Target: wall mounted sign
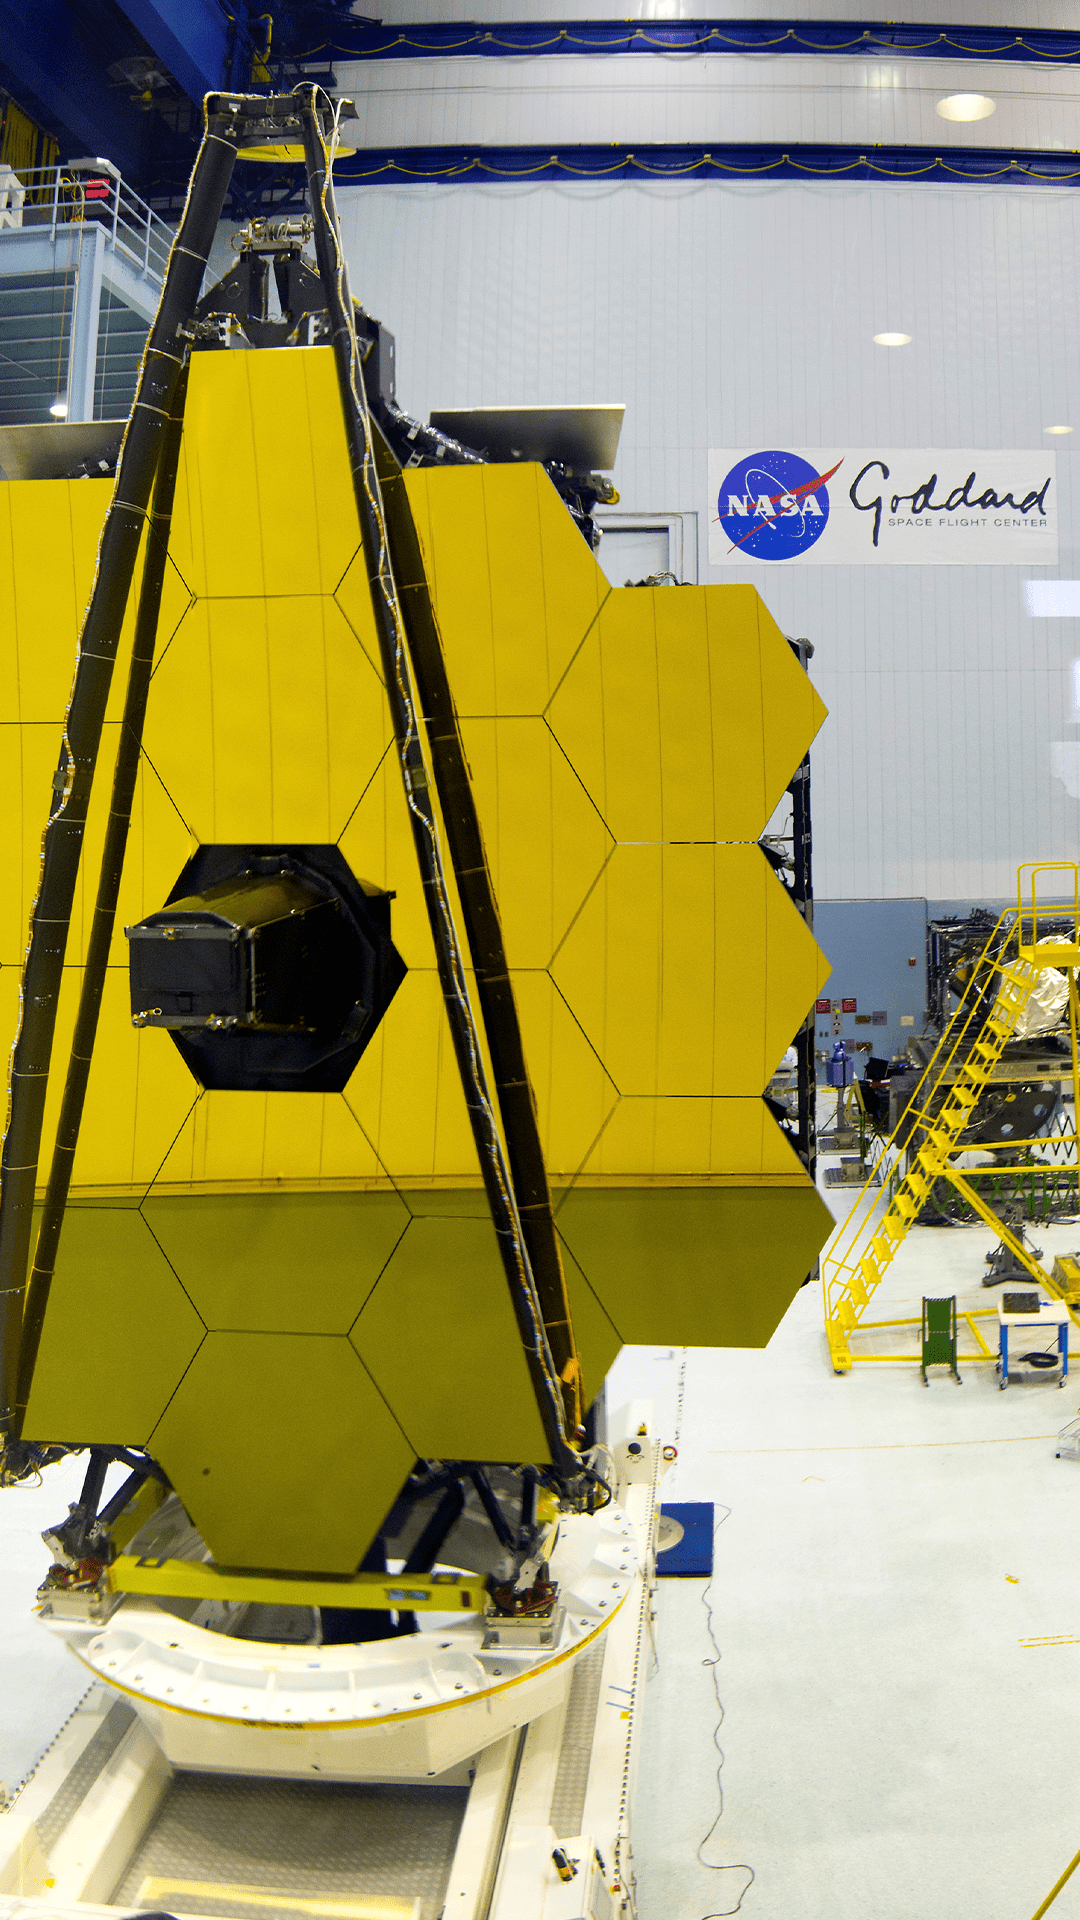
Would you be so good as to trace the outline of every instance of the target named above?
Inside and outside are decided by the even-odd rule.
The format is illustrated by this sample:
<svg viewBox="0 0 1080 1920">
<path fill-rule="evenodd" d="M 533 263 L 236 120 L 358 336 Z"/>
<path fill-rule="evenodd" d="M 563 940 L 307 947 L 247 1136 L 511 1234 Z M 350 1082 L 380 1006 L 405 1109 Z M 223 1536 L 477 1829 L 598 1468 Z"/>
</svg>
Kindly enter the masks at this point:
<svg viewBox="0 0 1080 1920">
<path fill-rule="evenodd" d="M 1056 456 L 1043 450 L 835 449 L 709 450 L 709 556 L 711 565 L 754 565 L 790 562 L 813 564 L 1054 565 L 1058 560 Z"/>
</svg>

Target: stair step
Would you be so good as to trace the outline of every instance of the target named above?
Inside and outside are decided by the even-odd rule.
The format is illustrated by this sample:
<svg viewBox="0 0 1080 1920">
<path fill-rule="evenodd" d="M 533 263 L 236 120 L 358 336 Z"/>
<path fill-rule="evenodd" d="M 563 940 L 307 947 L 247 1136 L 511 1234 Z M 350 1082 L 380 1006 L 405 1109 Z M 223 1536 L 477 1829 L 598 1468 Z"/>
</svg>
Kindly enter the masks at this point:
<svg viewBox="0 0 1080 1920">
<path fill-rule="evenodd" d="M 873 1262 L 868 1256 L 864 1256 L 859 1263 L 867 1298 L 874 1291 L 880 1280 L 880 1276 L 875 1267 Z"/>
<path fill-rule="evenodd" d="M 982 963 L 973 982 L 983 993 L 997 973 L 997 987 L 991 1011 L 946 1093 L 942 1107 L 929 1124 L 863 1255 L 844 1279 L 844 1292 L 827 1327 L 834 1367 L 845 1372 L 851 1365 L 845 1335 L 857 1325 L 857 1311 L 866 1305 L 936 1181 L 951 1174 L 950 1158 L 1028 1003 L 1037 975 L 1033 966 L 1017 960 L 999 969 L 993 961 Z M 947 1032 L 962 1032 L 960 1008 Z M 930 1073 L 930 1094 L 941 1084 Z M 938 1052 L 946 1052 L 944 1038 Z"/>
</svg>

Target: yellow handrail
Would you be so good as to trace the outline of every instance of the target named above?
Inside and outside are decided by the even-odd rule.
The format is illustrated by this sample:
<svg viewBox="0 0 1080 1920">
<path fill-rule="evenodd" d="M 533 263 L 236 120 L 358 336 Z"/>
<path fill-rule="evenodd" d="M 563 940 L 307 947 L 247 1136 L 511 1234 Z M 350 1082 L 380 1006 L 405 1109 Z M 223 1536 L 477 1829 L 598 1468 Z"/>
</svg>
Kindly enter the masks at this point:
<svg viewBox="0 0 1080 1920">
<path fill-rule="evenodd" d="M 924 1088 L 929 1092 L 951 1064 L 976 1014 L 989 980 L 982 973 L 989 959 L 988 975 L 992 977 L 1005 953 L 990 950 L 1008 923 L 1012 922 L 1012 909 L 1007 909 L 999 916 L 977 960 L 964 994 L 912 1093 L 903 1113 L 883 1146 L 880 1161 L 897 1145 L 897 1136 L 903 1130 L 907 1138 L 913 1108 L 916 1120 L 921 1116 L 917 1101 Z M 875 1207 L 881 1196 L 872 1175 L 856 1197 L 833 1242 L 833 1249 L 822 1263 L 822 1278 L 826 1318 L 830 1317 L 828 1268 L 854 1272 L 853 1243 L 856 1237 L 861 1238 L 865 1223 L 865 1202 L 870 1199 Z"/>
<path fill-rule="evenodd" d="M 1079 1018 L 1076 969 L 1080 962 L 1080 865 L 1072 862 L 1026 862 L 1018 871 L 1018 902 L 1015 920 L 1008 911 L 999 917 L 975 963 L 961 998 L 864 1188 L 858 1194 L 821 1267 L 825 1321 L 834 1367 L 843 1372 L 851 1366 L 849 1339 L 896 1252 L 939 1178 L 945 1177 L 993 1229 L 1017 1261 L 1051 1292 L 1059 1291 L 1034 1256 L 951 1161 L 976 1106 L 1028 1003 L 1038 970 L 1064 965 L 1067 971 L 1074 1098 L 1073 1144 L 1080 1105 Z M 1052 911 L 1058 919 L 1068 908 L 1038 906 L 1038 876 L 1047 873 L 1071 876 L 1073 941 L 1038 940 L 1039 918 Z M 882 1195 L 876 1185 L 883 1162 L 895 1174 L 903 1151 L 918 1131 L 921 1137 L 903 1172 L 891 1182 L 877 1226 L 873 1219 Z M 993 992 L 993 1008 L 955 1064 L 989 989 Z M 1025 916 L 1030 923 L 1030 941 L 1024 942 Z M 1025 887 L 1030 887 L 1030 906 L 1025 906 Z"/>
<path fill-rule="evenodd" d="M 1017 875 L 1017 924 L 1018 956 L 1033 966 L 1074 968 L 1080 965 L 1080 865 L 1071 861 L 1022 862 Z M 1038 941 L 1038 876 L 1045 873 L 1068 874 L 1071 880 L 1073 896 L 1071 915 L 1073 922 L 1073 937 L 1071 941 Z M 1029 942 L 1024 940 L 1025 918 L 1031 922 L 1031 936 Z M 1030 905 L 1025 905 L 1025 875 L 1030 882 Z M 1062 913 L 1061 903 L 1055 903 L 1058 918 Z M 1043 908 L 1043 913 L 1050 912 L 1053 908 Z"/>
</svg>

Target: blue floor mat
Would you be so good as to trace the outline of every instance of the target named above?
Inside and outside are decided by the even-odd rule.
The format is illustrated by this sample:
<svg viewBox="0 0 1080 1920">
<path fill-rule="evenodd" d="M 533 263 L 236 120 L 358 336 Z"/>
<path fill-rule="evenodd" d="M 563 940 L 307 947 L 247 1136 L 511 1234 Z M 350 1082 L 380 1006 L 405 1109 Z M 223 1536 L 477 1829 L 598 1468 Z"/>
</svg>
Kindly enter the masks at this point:
<svg viewBox="0 0 1080 1920">
<path fill-rule="evenodd" d="M 663 1503 L 662 1514 L 679 1522 L 683 1528 L 683 1537 L 678 1543 L 658 1553 L 657 1570 L 661 1576 L 711 1576 L 713 1569 L 714 1503 Z"/>
</svg>

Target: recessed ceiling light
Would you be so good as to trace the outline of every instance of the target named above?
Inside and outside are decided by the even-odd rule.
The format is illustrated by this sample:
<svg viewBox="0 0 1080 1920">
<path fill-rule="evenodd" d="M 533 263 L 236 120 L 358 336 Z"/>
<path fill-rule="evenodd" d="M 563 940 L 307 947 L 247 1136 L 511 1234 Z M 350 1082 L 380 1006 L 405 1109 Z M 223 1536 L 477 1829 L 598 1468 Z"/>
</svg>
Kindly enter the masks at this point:
<svg viewBox="0 0 1080 1920">
<path fill-rule="evenodd" d="M 1063 435 L 1071 433 L 1073 429 L 1070 425 L 1058 424 L 1045 428 L 1044 432 L 1055 435 Z"/>
<path fill-rule="evenodd" d="M 58 418 L 66 418 L 68 411 L 67 402 L 59 399 L 52 403 L 49 409 L 50 414 Z"/>
<path fill-rule="evenodd" d="M 902 332 L 892 332 L 886 331 L 877 333 L 873 337 L 874 343 L 888 347 L 898 347 L 910 344 L 912 336 Z"/>
<path fill-rule="evenodd" d="M 937 115 L 947 120 L 959 122 L 969 122 L 985 119 L 996 111 L 996 102 L 989 97 L 973 93 L 959 93 L 941 98 L 936 105 Z"/>
</svg>

